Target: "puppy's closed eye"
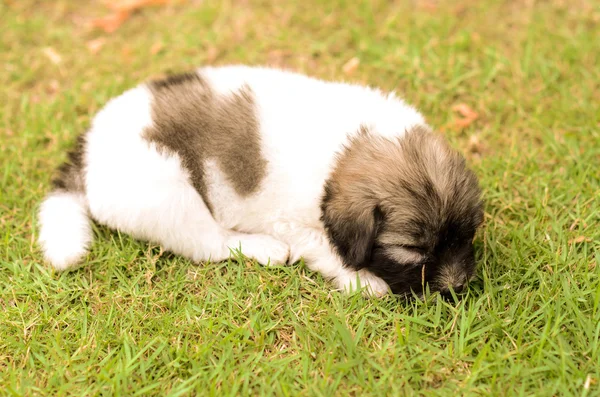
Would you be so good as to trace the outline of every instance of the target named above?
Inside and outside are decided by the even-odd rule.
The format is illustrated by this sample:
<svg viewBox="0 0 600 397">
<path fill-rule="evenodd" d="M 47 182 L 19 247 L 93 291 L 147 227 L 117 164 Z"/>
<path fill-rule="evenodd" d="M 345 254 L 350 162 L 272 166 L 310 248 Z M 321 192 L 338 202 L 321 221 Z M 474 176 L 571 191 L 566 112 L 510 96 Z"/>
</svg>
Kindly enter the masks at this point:
<svg viewBox="0 0 600 397">
<path fill-rule="evenodd" d="M 386 253 L 395 261 L 401 264 L 420 264 L 426 260 L 426 255 L 423 254 L 423 251 L 420 247 L 408 245 L 396 245 L 387 248 Z"/>
</svg>

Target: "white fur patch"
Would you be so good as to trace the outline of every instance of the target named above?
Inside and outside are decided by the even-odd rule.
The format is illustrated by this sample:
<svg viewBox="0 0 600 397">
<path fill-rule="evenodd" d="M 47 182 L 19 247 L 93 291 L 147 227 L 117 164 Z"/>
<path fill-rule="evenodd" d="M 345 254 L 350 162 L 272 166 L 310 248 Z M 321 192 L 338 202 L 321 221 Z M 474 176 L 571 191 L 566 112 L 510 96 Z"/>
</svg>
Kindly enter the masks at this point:
<svg viewBox="0 0 600 397">
<path fill-rule="evenodd" d="M 290 249 L 288 245 L 268 235 L 254 234 L 233 234 L 227 240 L 227 246 L 231 249 L 240 249 L 243 254 L 248 257 L 254 259 L 261 264 L 273 266 L 286 264 L 289 257 Z"/>
<path fill-rule="evenodd" d="M 48 196 L 42 204 L 39 213 L 39 221 L 40 227 L 39 242 L 41 246 L 46 260 L 57 270 L 64 270 L 76 264 L 86 253 L 92 238 L 91 228 L 83 196 L 69 193 L 55 193 Z"/>
<path fill-rule="evenodd" d="M 364 269 L 357 272 L 348 270 L 339 275 L 335 280 L 338 288 L 347 292 L 353 292 L 361 289 L 366 296 L 381 297 L 385 295 L 389 292 L 389 287 L 386 282 Z"/>
</svg>

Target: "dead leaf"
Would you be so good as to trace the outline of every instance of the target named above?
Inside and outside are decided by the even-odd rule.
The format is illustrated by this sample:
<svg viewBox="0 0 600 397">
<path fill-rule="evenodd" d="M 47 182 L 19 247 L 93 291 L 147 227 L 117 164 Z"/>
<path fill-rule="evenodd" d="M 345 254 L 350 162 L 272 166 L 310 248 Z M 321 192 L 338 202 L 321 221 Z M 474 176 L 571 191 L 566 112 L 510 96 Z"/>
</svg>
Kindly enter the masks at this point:
<svg viewBox="0 0 600 397">
<path fill-rule="evenodd" d="M 88 41 L 86 45 L 91 54 L 97 54 L 105 44 L 106 43 L 106 39 L 102 37 L 96 39 Z"/>
<path fill-rule="evenodd" d="M 50 61 L 56 65 L 60 63 L 62 61 L 62 57 L 51 47 L 46 47 L 43 49 L 43 53 L 47 56 Z"/>
<path fill-rule="evenodd" d="M 150 51 L 151 55 L 155 55 L 159 53 L 164 47 L 164 45 L 161 41 L 157 41 L 151 46 Z"/>
<path fill-rule="evenodd" d="M 460 103 L 452 107 L 452 110 L 459 113 L 462 117 L 455 120 L 454 123 L 455 126 L 461 128 L 465 128 L 472 124 L 478 117 L 478 113 L 474 111 L 471 107 L 464 103 Z"/>
<path fill-rule="evenodd" d="M 570 244 L 586 242 L 591 242 L 592 240 L 592 239 L 585 236 L 579 236 L 569 240 L 568 243 Z"/>
<path fill-rule="evenodd" d="M 170 0 L 106 0 L 105 2 L 106 6 L 114 11 L 119 12 L 129 12 L 134 11 L 141 8 L 152 6 L 162 5 L 166 4 L 170 2 Z"/>
<path fill-rule="evenodd" d="M 464 103 L 454 105 L 452 109 L 457 112 L 461 114 L 463 117 L 468 118 L 472 118 L 474 119 L 478 117 L 478 114 L 470 107 L 466 104 Z"/>
<path fill-rule="evenodd" d="M 135 11 L 144 7 L 154 6 L 167 4 L 171 0 L 105 0 L 104 2 L 107 7 L 113 11 L 112 13 L 104 17 L 92 20 L 92 26 L 100 28 L 107 33 L 112 33 L 118 29 L 131 15 Z"/>
<path fill-rule="evenodd" d="M 343 72 L 347 75 L 350 75 L 354 73 L 357 69 L 360 63 L 360 62 L 359 58 L 355 57 L 353 57 L 344 64 L 342 68 Z"/>
<path fill-rule="evenodd" d="M 119 11 L 104 17 L 95 19 L 92 21 L 92 25 L 101 29 L 107 33 L 112 33 L 118 29 L 130 16 L 130 12 L 126 11 Z"/>
</svg>

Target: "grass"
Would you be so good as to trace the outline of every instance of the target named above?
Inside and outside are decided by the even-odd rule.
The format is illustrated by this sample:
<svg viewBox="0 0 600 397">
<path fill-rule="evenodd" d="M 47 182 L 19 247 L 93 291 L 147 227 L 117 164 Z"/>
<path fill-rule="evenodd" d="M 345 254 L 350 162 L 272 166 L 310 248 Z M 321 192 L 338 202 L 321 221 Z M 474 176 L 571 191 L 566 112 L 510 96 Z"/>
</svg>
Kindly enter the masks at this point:
<svg viewBox="0 0 600 397">
<path fill-rule="evenodd" d="M 0 164 L 0 395 L 229 395 L 238 394 L 315 395 L 600 395 L 600 385 L 600 6 L 591 0 L 410 2 L 368 1 L 286 2 L 213 0 L 143 9 L 111 35 L 88 28 L 86 22 L 107 12 L 100 2 L 0 0 L 3 30 L 0 34 Z M 183 71 L 207 63 L 276 64 L 328 79 L 345 79 L 397 90 L 462 150 L 481 179 L 486 201 L 486 222 L 475 242 L 479 260 L 478 277 L 461 303 L 447 303 L 432 296 L 422 302 L 402 302 L 392 297 L 375 301 L 331 292 L 327 282 L 301 265 L 268 270 L 238 257 L 229 263 L 197 265 L 98 226 L 96 242 L 84 268 L 59 275 L 43 264 L 35 242 L 37 205 L 48 190 L 50 178 L 78 133 L 87 127 L 90 117 L 112 96 L 145 79 L 169 71 Z M 467 103 L 480 117 L 466 129 L 453 128 L 457 103 Z M 361 64 L 351 76 L 344 75 L 343 64 L 357 56 Z M 99 37 L 105 42 L 95 55 L 85 44 Z"/>
</svg>

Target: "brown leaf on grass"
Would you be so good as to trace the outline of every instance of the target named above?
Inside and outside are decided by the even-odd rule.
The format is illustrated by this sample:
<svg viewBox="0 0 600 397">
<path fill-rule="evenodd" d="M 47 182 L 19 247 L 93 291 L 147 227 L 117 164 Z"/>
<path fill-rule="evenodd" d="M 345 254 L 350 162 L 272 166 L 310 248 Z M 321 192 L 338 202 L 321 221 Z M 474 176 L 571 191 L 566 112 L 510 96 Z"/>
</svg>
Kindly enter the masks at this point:
<svg viewBox="0 0 600 397">
<path fill-rule="evenodd" d="M 474 111 L 471 107 L 464 103 L 463 103 L 452 106 L 452 110 L 459 113 L 463 118 L 457 118 L 454 122 L 454 126 L 461 128 L 465 128 L 472 124 L 478 117 L 478 113 Z"/>
<path fill-rule="evenodd" d="M 101 29 L 107 33 L 112 33 L 115 31 L 129 18 L 130 14 L 128 11 L 118 11 L 107 16 L 100 18 L 94 19 L 92 22 L 92 26 L 97 27 Z"/>
<path fill-rule="evenodd" d="M 106 42 L 106 39 L 102 37 L 95 39 L 86 42 L 86 46 L 90 52 L 90 53 L 95 54 L 99 52 Z"/>
<path fill-rule="evenodd" d="M 478 114 L 468 105 L 464 103 L 461 103 L 456 105 L 451 109 L 461 114 L 463 117 L 468 118 L 472 118 L 474 119 L 478 117 Z"/>
<path fill-rule="evenodd" d="M 105 0 L 104 2 L 106 6 L 116 12 L 131 12 L 142 8 L 151 6 L 164 5 L 170 2 L 170 0 Z"/>
<path fill-rule="evenodd" d="M 51 47 L 47 47 L 43 49 L 43 52 L 45 56 L 54 64 L 59 64 L 62 60 L 62 56 Z"/>
<path fill-rule="evenodd" d="M 164 44 L 160 41 L 157 41 L 152 45 L 150 49 L 150 53 L 151 55 L 155 55 L 159 53 L 164 48 Z"/>
<path fill-rule="evenodd" d="M 573 244 L 585 242 L 591 242 L 592 240 L 592 239 L 585 236 L 578 236 L 568 241 L 569 244 Z"/>
<path fill-rule="evenodd" d="M 144 7 L 154 6 L 167 4 L 171 0 L 106 0 L 105 2 L 106 6 L 112 10 L 112 13 L 104 17 L 92 20 L 92 26 L 97 27 L 103 30 L 107 33 L 112 33 L 118 29 L 131 15 L 135 11 Z"/>
<path fill-rule="evenodd" d="M 342 68 L 343 72 L 347 75 L 350 75 L 354 73 L 357 69 L 360 63 L 360 62 L 359 58 L 355 57 L 353 57 L 344 64 Z"/>
</svg>

